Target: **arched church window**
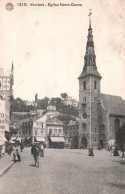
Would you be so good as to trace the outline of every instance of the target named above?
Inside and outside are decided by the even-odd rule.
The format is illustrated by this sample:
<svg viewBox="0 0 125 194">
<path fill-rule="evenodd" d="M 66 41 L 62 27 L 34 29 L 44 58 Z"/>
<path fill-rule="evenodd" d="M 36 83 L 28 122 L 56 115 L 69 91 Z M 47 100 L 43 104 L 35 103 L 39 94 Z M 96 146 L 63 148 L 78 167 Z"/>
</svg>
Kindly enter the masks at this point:
<svg viewBox="0 0 125 194">
<path fill-rule="evenodd" d="M 120 120 L 119 119 L 115 119 L 115 132 L 118 132 L 120 128 Z"/>
<path fill-rule="evenodd" d="M 97 81 L 95 79 L 94 84 L 94 89 L 97 89 Z"/>
<path fill-rule="evenodd" d="M 82 125 L 82 130 L 85 131 L 86 131 L 86 124 L 84 122 Z"/>
<path fill-rule="evenodd" d="M 86 90 L 86 81 L 83 81 L 83 89 Z"/>
<path fill-rule="evenodd" d="M 83 103 L 86 103 L 86 97 L 83 97 Z"/>
</svg>

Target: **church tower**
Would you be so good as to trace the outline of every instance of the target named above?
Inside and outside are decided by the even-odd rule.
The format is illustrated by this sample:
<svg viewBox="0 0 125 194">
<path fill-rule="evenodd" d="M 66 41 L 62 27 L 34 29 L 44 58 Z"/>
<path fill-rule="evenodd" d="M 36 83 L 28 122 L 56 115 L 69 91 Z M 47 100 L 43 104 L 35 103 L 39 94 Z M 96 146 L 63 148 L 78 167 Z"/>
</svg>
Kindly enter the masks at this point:
<svg viewBox="0 0 125 194">
<path fill-rule="evenodd" d="M 90 9 L 89 18 L 89 24 L 87 40 L 86 48 L 86 52 L 84 58 L 84 65 L 83 70 L 78 79 L 79 79 L 79 117 L 80 121 L 79 132 L 79 147 L 83 147 L 86 148 L 91 144 L 97 148 L 98 142 L 98 104 L 100 101 L 100 84 L 101 76 L 97 70 L 96 61 L 96 57 L 94 49 L 94 45 L 92 32 L 91 21 L 91 11 Z"/>
</svg>

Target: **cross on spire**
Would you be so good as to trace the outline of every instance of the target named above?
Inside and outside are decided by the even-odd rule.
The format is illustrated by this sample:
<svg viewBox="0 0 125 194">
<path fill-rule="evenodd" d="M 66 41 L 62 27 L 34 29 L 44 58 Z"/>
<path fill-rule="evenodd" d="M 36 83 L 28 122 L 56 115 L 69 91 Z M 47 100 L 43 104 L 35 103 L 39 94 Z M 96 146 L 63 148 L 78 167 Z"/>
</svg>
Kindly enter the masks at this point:
<svg viewBox="0 0 125 194">
<path fill-rule="evenodd" d="M 91 21 L 91 15 L 92 13 L 90 8 L 89 11 L 89 16 L 88 14 L 89 18 L 90 23 Z"/>
<path fill-rule="evenodd" d="M 90 8 L 89 11 L 89 16 L 88 14 L 89 18 L 89 26 L 91 29 L 91 17 L 92 13 Z"/>
</svg>

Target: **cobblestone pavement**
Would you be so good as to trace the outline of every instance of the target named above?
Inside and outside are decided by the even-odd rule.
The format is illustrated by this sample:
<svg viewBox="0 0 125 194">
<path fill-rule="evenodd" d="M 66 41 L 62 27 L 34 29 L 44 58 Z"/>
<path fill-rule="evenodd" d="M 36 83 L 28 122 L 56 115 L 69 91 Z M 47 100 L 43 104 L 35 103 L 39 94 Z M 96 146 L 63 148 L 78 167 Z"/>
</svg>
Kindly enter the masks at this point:
<svg viewBox="0 0 125 194">
<path fill-rule="evenodd" d="M 0 193 L 3 194 L 123 194 L 125 190 L 125 158 L 117 157 L 112 157 L 108 151 L 102 150 L 101 151 L 97 150 L 94 151 L 95 155 L 94 157 L 89 157 L 87 151 L 88 150 L 76 150 L 66 149 L 62 150 L 56 149 L 45 149 L 45 157 L 40 157 L 40 168 L 34 167 L 34 161 L 29 149 L 25 149 L 23 153 L 21 153 L 21 162 L 17 162 L 9 171 L 0 178 Z"/>
<path fill-rule="evenodd" d="M 0 171 L 11 163 L 10 156 L 11 155 L 6 154 L 4 156 L 3 154 L 1 158 L 0 159 Z"/>
</svg>

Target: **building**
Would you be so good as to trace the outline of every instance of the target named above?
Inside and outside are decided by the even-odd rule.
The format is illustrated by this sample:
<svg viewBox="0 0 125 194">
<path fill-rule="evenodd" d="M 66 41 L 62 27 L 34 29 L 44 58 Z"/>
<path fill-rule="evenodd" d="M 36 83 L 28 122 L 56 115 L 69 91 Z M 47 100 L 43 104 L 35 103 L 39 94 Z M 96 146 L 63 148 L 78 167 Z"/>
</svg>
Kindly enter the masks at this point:
<svg viewBox="0 0 125 194">
<path fill-rule="evenodd" d="M 0 68 L 0 145 L 5 145 L 5 142 L 10 139 L 10 135 L 9 131 L 10 132 L 9 128 L 10 122 L 10 109 L 11 99 L 10 101 L 12 94 L 13 96 L 12 84 L 13 86 L 13 74 L 14 68 L 12 63 L 12 68 L 8 72 L 4 73 L 4 69 L 2 68 Z"/>
<path fill-rule="evenodd" d="M 32 137 L 32 132 L 33 124 L 33 120 L 29 118 L 25 119 L 24 119 L 20 121 L 19 121 L 18 125 L 19 125 L 18 131 L 18 135 L 16 136 L 24 138 L 28 138 Z"/>
<path fill-rule="evenodd" d="M 64 129 L 65 145 L 66 148 L 70 148 L 74 149 L 78 148 L 78 137 L 79 125 L 79 121 L 73 121 L 71 120 L 68 125 L 65 126 Z"/>
<path fill-rule="evenodd" d="M 28 112 L 12 112 L 11 117 L 12 120 L 20 120 L 28 118 L 31 118 L 32 116 L 32 114 Z"/>
<path fill-rule="evenodd" d="M 46 125 L 47 115 L 46 114 L 40 117 L 41 118 L 34 119 L 33 124 L 32 139 L 33 144 L 35 140 L 38 141 L 45 142 L 43 143 L 47 144 L 47 138 Z"/>
<path fill-rule="evenodd" d="M 32 131 L 33 139 L 33 143 L 36 139 L 36 141 L 40 141 L 45 143 L 47 147 L 54 147 L 53 141 L 55 144 L 55 140 L 56 142 L 56 143 L 60 142 L 64 143 L 65 141 L 63 137 L 63 123 L 55 118 L 51 118 L 49 115 L 45 114 L 44 115 L 37 119 L 33 121 L 33 133 Z"/>
<path fill-rule="evenodd" d="M 8 98 L 13 95 L 13 91 L 12 88 L 13 84 L 14 80 L 13 82 L 14 70 L 13 64 L 12 62 L 12 66 L 11 70 L 7 71 L 9 72 L 4 73 L 4 69 L 2 68 L 0 68 L 0 95 L 5 98 Z"/>
<path fill-rule="evenodd" d="M 79 132 L 79 147 L 83 146 L 87 148 L 91 143 L 94 147 L 98 147 L 99 143 L 104 149 L 107 145 L 110 139 L 115 139 L 120 145 L 121 141 L 120 137 L 123 136 L 125 137 L 125 126 L 123 131 L 123 126 L 125 123 L 125 101 L 119 96 L 115 96 L 101 93 L 100 84 L 101 86 L 101 78 L 102 78 L 97 69 L 96 61 L 96 57 L 94 49 L 93 34 L 92 36 L 91 18 L 89 21 L 88 37 L 87 38 L 86 51 L 84 59 L 84 65 L 83 70 L 81 74 L 78 79 L 79 79 L 79 119 L 80 123 Z M 122 143 L 125 142 L 125 138 L 122 138 Z M 91 15 L 91 11 L 89 15 L 90 17 Z M 122 131 L 121 133 L 121 129 L 122 127 Z"/>
<path fill-rule="evenodd" d="M 52 105 L 48 105 L 47 108 L 48 111 L 56 111 L 56 106 Z"/>
<path fill-rule="evenodd" d="M 10 129 L 9 131 L 10 119 L 10 104 L 8 99 L 4 98 L 1 97 L 0 102 L 0 139 L 1 143 L 7 141 L 8 138 L 9 141 L 9 133 Z M 7 136 L 7 139 L 6 138 Z"/>
<path fill-rule="evenodd" d="M 64 148 L 65 138 L 64 140 L 63 127 L 63 122 L 62 122 L 59 120 L 55 118 L 48 117 L 47 120 L 46 125 L 47 135 L 48 143 L 48 147 L 57 148 Z"/>
<path fill-rule="evenodd" d="M 66 106 L 67 105 L 73 106 L 77 108 L 79 104 L 78 101 L 77 101 L 70 96 L 67 96 L 64 100 L 63 98 L 63 102 Z"/>
<path fill-rule="evenodd" d="M 57 117 L 60 113 L 56 110 L 56 106 L 52 105 L 48 105 L 47 109 L 46 114 L 52 118 L 53 118 Z"/>
<path fill-rule="evenodd" d="M 33 101 L 30 101 L 26 100 L 24 101 L 26 106 L 37 106 L 37 103 Z"/>
<path fill-rule="evenodd" d="M 23 140 L 25 140 L 25 144 L 30 144 L 32 143 L 33 129 L 33 120 L 29 118 L 25 118 L 27 119 L 20 119 L 22 120 L 16 119 L 11 120 L 10 128 L 11 140 L 14 140 L 15 138 L 15 140 L 19 138 Z"/>
</svg>

